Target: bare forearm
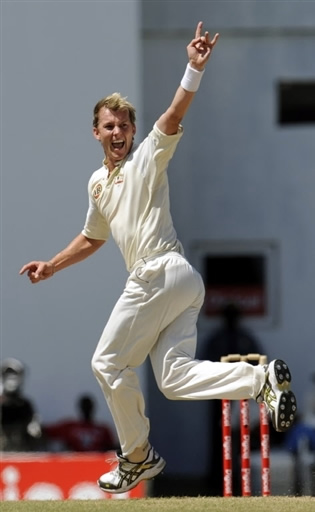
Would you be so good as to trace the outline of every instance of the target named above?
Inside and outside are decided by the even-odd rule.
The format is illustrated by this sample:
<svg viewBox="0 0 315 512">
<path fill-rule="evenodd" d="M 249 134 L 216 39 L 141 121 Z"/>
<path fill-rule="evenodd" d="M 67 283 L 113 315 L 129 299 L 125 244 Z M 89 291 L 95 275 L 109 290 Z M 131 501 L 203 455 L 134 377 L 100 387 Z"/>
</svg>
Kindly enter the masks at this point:
<svg viewBox="0 0 315 512">
<path fill-rule="evenodd" d="M 184 90 L 180 84 L 177 90 L 171 104 L 166 111 L 166 112 L 161 115 L 157 122 L 157 125 L 160 130 L 167 135 L 171 135 L 177 133 L 178 127 L 185 115 L 194 97 L 195 93 Z"/>
<path fill-rule="evenodd" d="M 55 272 L 61 270 L 81 261 L 85 259 L 91 255 L 99 249 L 105 242 L 101 240 L 95 240 L 87 238 L 80 233 L 77 237 L 72 240 L 68 246 L 53 257 L 50 261 L 53 264 Z"/>
<path fill-rule="evenodd" d="M 22 267 L 19 273 L 22 275 L 26 272 L 28 277 L 33 284 L 35 284 L 41 281 L 51 278 L 55 272 L 63 269 L 69 266 L 79 262 L 85 259 L 92 254 L 104 244 L 105 242 L 101 240 L 94 240 L 85 237 L 80 233 L 66 248 L 57 254 L 49 261 L 43 261 L 33 260 Z"/>
</svg>

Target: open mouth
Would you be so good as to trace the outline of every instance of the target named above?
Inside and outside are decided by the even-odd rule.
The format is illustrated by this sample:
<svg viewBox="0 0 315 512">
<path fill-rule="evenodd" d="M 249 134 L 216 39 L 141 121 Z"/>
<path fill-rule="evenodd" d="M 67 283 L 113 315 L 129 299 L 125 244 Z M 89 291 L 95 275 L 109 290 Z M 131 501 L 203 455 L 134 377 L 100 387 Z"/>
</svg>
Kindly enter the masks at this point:
<svg viewBox="0 0 315 512">
<path fill-rule="evenodd" d="M 114 141 L 116 142 L 112 142 L 112 147 L 115 149 L 119 149 L 119 150 L 123 148 L 125 144 L 125 142 L 123 141 Z"/>
</svg>

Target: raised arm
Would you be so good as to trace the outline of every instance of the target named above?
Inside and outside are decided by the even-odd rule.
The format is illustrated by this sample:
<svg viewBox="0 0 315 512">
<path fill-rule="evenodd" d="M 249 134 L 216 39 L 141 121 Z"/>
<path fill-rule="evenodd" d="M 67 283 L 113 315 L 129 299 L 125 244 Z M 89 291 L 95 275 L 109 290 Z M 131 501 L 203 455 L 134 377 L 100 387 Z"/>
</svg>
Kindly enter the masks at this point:
<svg viewBox="0 0 315 512">
<path fill-rule="evenodd" d="M 97 240 L 88 238 L 81 234 L 74 238 L 66 248 L 57 254 L 50 261 L 32 261 L 23 266 L 20 271 L 20 275 L 24 274 L 26 271 L 30 281 L 34 284 L 47 279 L 53 276 L 55 272 L 79 262 L 91 255 L 105 243 L 103 240 Z"/>
<path fill-rule="evenodd" d="M 199 22 L 196 29 L 195 38 L 187 45 L 188 64 L 183 78 L 179 87 L 176 92 L 171 104 L 158 120 L 157 125 L 160 130 L 167 135 L 171 135 L 177 133 L 179 125 L 187 111 L 197 90 L 206 65 L 210 57 L 213 48 L 218 40 L 219 35 L 217 32 L 211 40 L 207 31 L 202 35 L 203 22 Z"/>
</svg>

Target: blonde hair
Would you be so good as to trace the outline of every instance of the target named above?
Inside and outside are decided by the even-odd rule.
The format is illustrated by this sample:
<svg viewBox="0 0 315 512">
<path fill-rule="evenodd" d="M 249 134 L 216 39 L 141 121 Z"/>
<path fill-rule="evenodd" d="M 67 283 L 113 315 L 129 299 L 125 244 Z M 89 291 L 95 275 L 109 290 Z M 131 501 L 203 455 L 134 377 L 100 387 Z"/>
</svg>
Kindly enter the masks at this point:
<svg viewBox="0 0 315 512">
<path fill-rule="evenodd" d="M 96 128 L 99 122 L 99 111 L 104 107 L 110 110 L 117 111 L 128 110 L 130 122 L 135 125 L 136 119 L 136 111 L 134 106 L 128 101 L 126 97 L 122 97 L 120 93 L 116 92 L 112 94 L 99 100 L 95 106 L 93 112 L 93 126 Z"/>
</svg>

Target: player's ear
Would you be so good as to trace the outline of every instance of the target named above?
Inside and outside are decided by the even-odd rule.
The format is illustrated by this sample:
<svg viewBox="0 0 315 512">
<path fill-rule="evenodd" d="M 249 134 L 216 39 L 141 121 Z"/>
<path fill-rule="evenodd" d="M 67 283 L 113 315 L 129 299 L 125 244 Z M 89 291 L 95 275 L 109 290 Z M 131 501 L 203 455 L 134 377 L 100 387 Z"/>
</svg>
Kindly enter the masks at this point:
<svg viewBox="0 0 315 512">
<path fill-rule="evenodd" d="M 137 125 L 133 124 L 133 130 L 132 128 L 133 137 L 135 135 L 136 131 L 136 126 Z"/>
<path fill-rule="evenodd" d="M 97 127 L 93 127 L 93 134 L 95 138 L 99 141 L 100 141 L 100 136 L 99 131 Z"/>
</svg>

